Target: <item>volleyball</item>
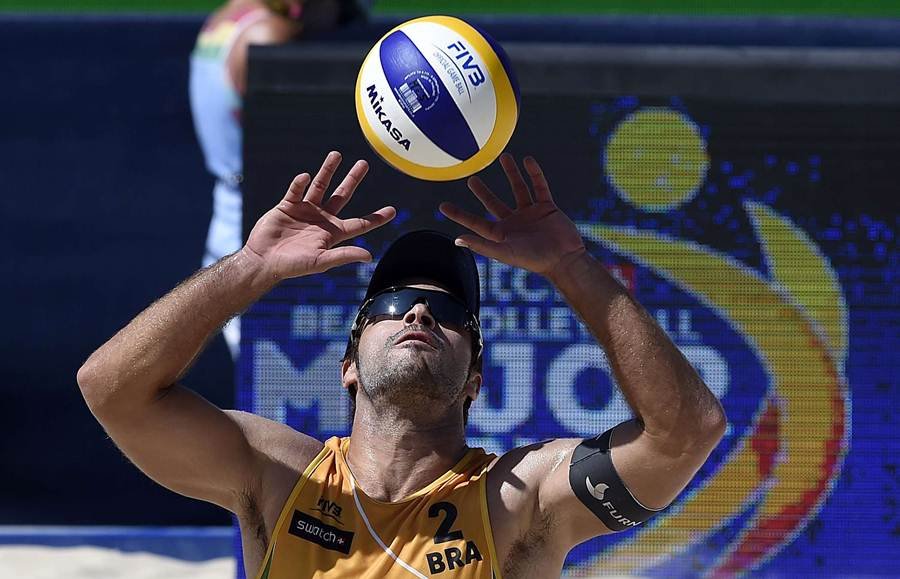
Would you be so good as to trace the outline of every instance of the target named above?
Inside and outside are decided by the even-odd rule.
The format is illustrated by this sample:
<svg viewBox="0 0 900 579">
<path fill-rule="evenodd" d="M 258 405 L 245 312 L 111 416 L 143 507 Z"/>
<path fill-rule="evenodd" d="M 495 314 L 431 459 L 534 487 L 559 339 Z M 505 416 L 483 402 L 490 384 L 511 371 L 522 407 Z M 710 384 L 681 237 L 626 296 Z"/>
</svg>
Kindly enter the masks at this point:
<svg viewBox="0 0 900 579">
<path fill-rule="evenodd" d="M 463 178 L 480 171 L 496 159 L 506 146 L 515 129 L 519 110 L 519 88 L 508 58 L 499 44 L 482 31 L 460 19 L 446 16 L 429 16 L 408 21 L 394 28 L 378 41 L 363 61 L 357 79 L 355 100 L 358 119 L 366 140 L 378 155 L 395 168 L 413 177 L 434 181 L 447 181 Z"/>
</svg>

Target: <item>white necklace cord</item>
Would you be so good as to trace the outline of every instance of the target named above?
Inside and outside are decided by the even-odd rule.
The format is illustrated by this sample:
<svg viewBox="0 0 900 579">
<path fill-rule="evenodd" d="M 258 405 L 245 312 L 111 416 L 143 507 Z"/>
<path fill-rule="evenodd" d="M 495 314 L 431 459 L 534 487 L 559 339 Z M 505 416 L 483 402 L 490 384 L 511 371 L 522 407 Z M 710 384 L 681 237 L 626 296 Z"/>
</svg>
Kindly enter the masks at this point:
<svg viewBox="0 0 900 579">
<path fill-rule="evenodd" d="M 362 518 L 370 534 L 384 551 L 393 559 L 405 569 L 420 579 L 429 579 L 413 567 L 398 557 L 381 539 L 372 526 L 360 502 L 358 495 L 354 477 L 348 466 L 348 472 L 350 472 L 350 479 L 352 492 L 355 504 L 358 512 Z"/>
</svg>

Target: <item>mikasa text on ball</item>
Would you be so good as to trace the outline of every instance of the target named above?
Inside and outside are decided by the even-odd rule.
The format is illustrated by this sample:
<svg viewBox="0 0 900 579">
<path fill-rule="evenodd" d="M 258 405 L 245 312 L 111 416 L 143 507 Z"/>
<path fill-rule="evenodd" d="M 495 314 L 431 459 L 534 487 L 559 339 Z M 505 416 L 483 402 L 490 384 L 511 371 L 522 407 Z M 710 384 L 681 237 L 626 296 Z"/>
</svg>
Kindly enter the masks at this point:
<svg viewBox="0 0 900 579">
<path fill-rule="evenodd" d="M 366 139 L 379 156 L 398 169 L 414 177 L 436 181 L 460 179 L 479 171 L 491 163 L 505 148 L 515 128 L 519 109 L 518 86 L 506 55 L 500 46 L 484 33 L 460 19 L 444 16 L 429 16 L 405 22 L 389 32 L 370 50 L 361 67 L 356 84 L 356 107 L 358 119 Z"/>
</svg>

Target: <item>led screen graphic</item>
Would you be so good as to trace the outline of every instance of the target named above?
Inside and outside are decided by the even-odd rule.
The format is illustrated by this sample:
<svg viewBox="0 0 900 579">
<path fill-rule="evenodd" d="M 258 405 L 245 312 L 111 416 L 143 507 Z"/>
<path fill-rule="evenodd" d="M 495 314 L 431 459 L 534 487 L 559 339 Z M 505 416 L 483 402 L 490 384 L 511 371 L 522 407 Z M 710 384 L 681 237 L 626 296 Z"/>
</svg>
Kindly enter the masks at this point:
<svg viewBox="0 0 900 579">
<path fill-rule="evenodd" d="M 512 147 L 541 159 L 560 206 L 576 221 L 589 248 L 651 312 L 721 400 L 729 417 L 728 433 L 690 486 L 669 509 L 639 528 L 587 542 L 570 553 L 566 572 L 576 577 L 603 574 L 663 576 L 730 576 L 751 571 L 771 575 L 893 575 L 898 566 L 897 385 L 898 321 L 896 279 L 897 193 L 892 168 L 900 152 L 900 108 L 750 105 L 635 97 L 598 99 L 567 97 L 564 119 L 554 116 L 560 104 L 550 98 L 531 98 Z M 469 442 L 495 452 L 551 437 L 593 436 L 631 416 L 601 350 L 562 299 L 542 278 L 479 258 L 483 292 L 481 318 L 486 347 L 485 386 L 470 413 Z M 358 265 L 282 285 L 245 315 L 239 398 L 241 406 L 322 439 L 349 431 L 350 407 L 339 381 L 339 361 L 372 265 Z M 452 231 L 436 212 L 437 203 L 398 191 L 392 201 L 401 213 L 381 234 L 359 241 L 377 256 L 422 213 Z"/>
</svg>

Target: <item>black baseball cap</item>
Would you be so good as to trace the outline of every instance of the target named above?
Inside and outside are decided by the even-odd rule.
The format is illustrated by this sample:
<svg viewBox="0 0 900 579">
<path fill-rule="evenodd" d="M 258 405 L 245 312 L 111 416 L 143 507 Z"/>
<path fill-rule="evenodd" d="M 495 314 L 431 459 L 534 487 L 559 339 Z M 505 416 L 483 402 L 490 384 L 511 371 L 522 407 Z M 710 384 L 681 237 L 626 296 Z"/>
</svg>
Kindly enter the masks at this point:
<svg viewBox="0 0 900 579">
<path fill-rule="evenodd" d="M 446 290 L 453 296 L 462 301 L 469 313 L 475 318 L 478 348 L 481 349 L 480 329 L 478 325 L 480 302 L 480 287 L 478 271 L 472 252 L 466 248 L 456 246 L 452 237 L 433 230 L 417 230 L 403 235 L 393 242 L 379 261 L 373 273 L 364 298 L 363 305 L 379 293 L 390 288 L 423 281 L 430 281 Z M 358 321 L 357 318 L 343 359 L 349 358 Z"/>
<path fill-rule="evenodd" d="M 474 257 L 470 250 L 455 245 L 454 238 L 434 230 L 418 230 L 403 235 L 393 242 L 378 263 L 372 275 L 364 300 L 366 301 L 383 290 L 393 287 L 403 285 L 414 279 L 427 279 L 442 287 L 455 297 L 461 300 L 472 315 L 478 317 L 480 305 L 480 288 L 478 272 Z"/>
</svg>

